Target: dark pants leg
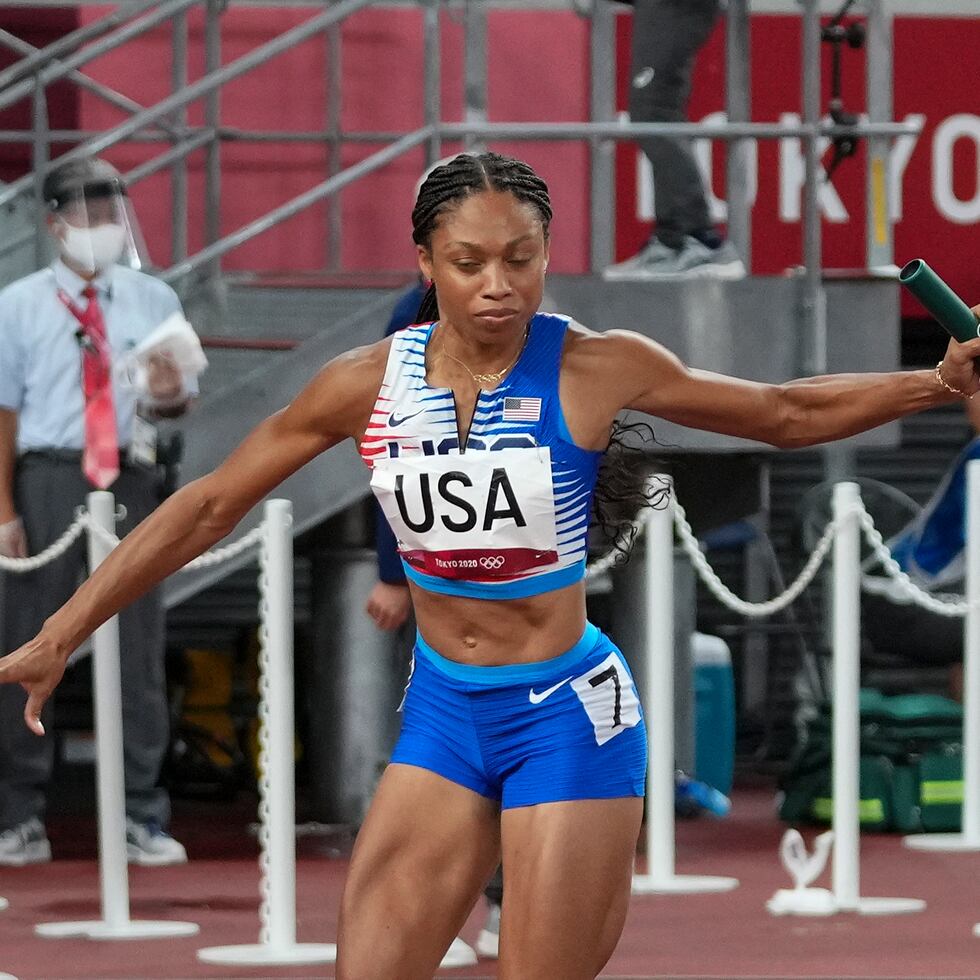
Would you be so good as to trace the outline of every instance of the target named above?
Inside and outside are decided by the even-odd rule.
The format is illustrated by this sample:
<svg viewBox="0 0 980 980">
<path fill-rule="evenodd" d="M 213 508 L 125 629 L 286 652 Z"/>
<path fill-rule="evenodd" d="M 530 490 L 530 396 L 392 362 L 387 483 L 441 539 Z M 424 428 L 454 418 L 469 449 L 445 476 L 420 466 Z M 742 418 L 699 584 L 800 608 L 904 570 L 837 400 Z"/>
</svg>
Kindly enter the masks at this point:
<svg viewBox="0 0 980 980">
<path fill-rule="evenodd" d="M 697 52 L 708 39 L 720 12 L 719 0 L 636 0 L 633 16 L 631 85 L 629 103 L 630 118 L 634 122 L 686 122 L 692 70 Z M 669 137 L 639 139 L 639 144 L 652 165 L 655 195 L 656 236 L 665 244 L 679 249 L 685 236 L 712 228 L 703 182 L 689 142 Z"/>
<path fill-rule="evenodd" d="M 165 824 L 169 818 L 169 800 L 157 781 L 170 734 L 163 664 L 163 615 L 158 595 L 153 594 L 138 601 L 120 615 L 120 639 L 125 773 L 128 815 L 140 820 L 155 818 Z M 34 816 L 43 816 L 45 791 L 53 765 L 53 737 L 38 738 L 29 732 L 21 719 L 27 694 L 18 686 L 0 685 L 0 831 Z M 37 554 L 55 540 L 74 519 L 76 506 L 83 503 L 90 488 L 76 463 L 31 457 L 19 463 L 15 483 L 16 502 L 26 529 L 31 554 Z M 38 633 L 45 620 L 68 599 L 86 573 L 84 538 L 67 554 L 32 573 L 3 575 L 3 641 L 6 652 L 15 649 Z M 151 511 L 156 504 L 155 483 L 152 473 L 126 468 L 111 489 L 128 514 L 119 524 L 116 532 L 123 535 Z M 50 701 L 42 717 L 49 733 L 54 728 Z"/>
<path fill-rule="evenodd" d="M 170 796 L 158 783 L 170 736 L 170 716 L 165 673 L 165 615 L 159 590 L 153 590 L 130 605 L 119 617 L 123 703 L 124 758 L 127 815 L 140 822 L 155 820 L 165 827 L 170 823 Z M 112 489 L 128 512 L 125 519 L 117 523 L 117 533 L 121 536 L 130 531 L 153 511 L 159 502 L 155 475 L 145 469 L 126 468 Z"/>
<path fill-rule="evenodd" d="M 488 902 L 498 906 L 502 904 L 503 890 L 503 869 L 499 864 L 494 874 L 484 889 L 484 894 Z"/>
</svg>

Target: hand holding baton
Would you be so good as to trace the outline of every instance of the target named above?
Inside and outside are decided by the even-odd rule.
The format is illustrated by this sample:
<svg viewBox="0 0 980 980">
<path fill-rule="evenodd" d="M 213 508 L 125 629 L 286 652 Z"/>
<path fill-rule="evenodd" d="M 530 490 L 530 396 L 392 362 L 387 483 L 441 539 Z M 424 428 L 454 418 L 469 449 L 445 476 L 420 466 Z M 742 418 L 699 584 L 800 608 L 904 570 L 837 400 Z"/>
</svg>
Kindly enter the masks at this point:
<svg viewBox="0 0 980 980">
<path fill-rule="evenodd" d="M 953 338 L 962 343 L 975 339 L 980 335 L 980 321 L 976 315 L 930 267 L 923 259 L 914 259 L 906 264 L 900 273 L 899 280 L 922 304 Z"/>
</svg>

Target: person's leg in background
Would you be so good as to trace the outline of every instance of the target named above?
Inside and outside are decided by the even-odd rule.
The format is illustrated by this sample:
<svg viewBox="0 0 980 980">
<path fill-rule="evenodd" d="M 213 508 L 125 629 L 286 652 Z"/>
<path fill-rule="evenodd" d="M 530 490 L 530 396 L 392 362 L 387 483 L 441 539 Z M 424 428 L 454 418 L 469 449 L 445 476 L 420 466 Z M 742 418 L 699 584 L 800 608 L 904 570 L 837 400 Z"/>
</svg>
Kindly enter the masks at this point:
<svg viewBox="0 0 980 980">
<path fill-rule="evenodd" d="M 41 716 L 47 734 L 41 738 L 29 731 L 22 718 L 27 695 L 19 685 L 1 685 L 0 690 L 0 865 L 20 865 L 50 860 L 50 847 L 44 826 L 47 786 L 51 777 L 55 751 L 53 702 L 49 701 Z M 3 575 L 2 630 L 5 653 L 15 649 L 37 635 L 45 620 L 73 594 L 85 564 L 84 537 L 64 554 L 34 571 L 23 573 L 8 572 Z M 15 478 L 15 502 L 25 528 L 30 556 L 35 556 L 51 544 L 73 523 L 79 499 L 75 474 L 77 463 L 30 455 L 18 463 Z"/>
<path fill-rule="evenodd" d="M 170 720 L 165 671 L 165 618 L 160 590 L 154 590 L 133 603 L 119 615 L 127 825 L 127 845 L 130 861 L 143 865 L 167 865 L 186 862 L 185 849 L 169 835 L 170 807 L 169 795 L 158 782 L 170 739 Z M 126 465 L 112 489 L 127 515 L 117 524 L 117 533 L 122 537 L 153 511 L 159 502 L 156 474 L 149 469 Z"/>
<path fill-rule="evenodd" d="M 484 896 L 488 905 L 488 915 L 485 925 L 479 934 L 475 944 L 476 953 L 483 958 L 496 959 L 499 954 L 499 941 L 501 910 L 503 899 L 503 867 L 499 865 L 493 876 L 484 889 Z"/>
<path fill-rule="evenodd" d="M 655 233 L 637 256 L 604 270 L 607 278 L 650 278 L 699 273 L 735 278 L 744 276 L 745 268 L 731 244 L 724 241 L 711 220 L 703 179 L 689 140 L 665 136 L 643 138 L 638 141 L 652 168 L 655 197 Z M 630 98 L 630 117 L 632 122 L 686 122 L 694 59 L 712 33 L 720 13 L 719 0 L 635 0 L 633 20 Z"/>
</svg>

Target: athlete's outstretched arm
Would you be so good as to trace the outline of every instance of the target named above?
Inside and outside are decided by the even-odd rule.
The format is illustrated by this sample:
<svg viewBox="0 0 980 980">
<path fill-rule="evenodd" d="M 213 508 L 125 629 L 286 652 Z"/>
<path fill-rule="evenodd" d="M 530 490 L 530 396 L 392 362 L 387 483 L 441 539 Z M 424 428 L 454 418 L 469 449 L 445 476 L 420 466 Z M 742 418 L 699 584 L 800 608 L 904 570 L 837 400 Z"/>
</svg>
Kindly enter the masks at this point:
<svg viewBox="0 0 980 980">
<path fill-rule="evenodd" d="M 765 442 L 781 448 L 796 448 L 837 440 L 922 410 L 958 399 L 937 382 L 935 370 L 842 374 L 801 379 L 777 385 L 753 382 L 686 367 L 679 359 L 656 342 L 628 331 L 615 331 L 582 339 L 581 352 L 565 358 L 571 374 L 592 375 L 591 399 L 604 397 L 613 411 L 632 408 L 686 426 Z M 980 338 L 963 344 L 950 340 L 943 362 L 942 379 L 950 386 L 969 396 L 980 390 L 980 379 L 974 359 L 980 358 Z"/>
<path fill-rule="evenodd" d="M 69 654 L 103 622 L 229 533 L 258 501 L 306 462 L 345 438 L 363 433 L 380 383 L 386 342 L 340 356 L 326 366 L 289 406 L 262 422 L 216 470 L 182 488 L 130 533 L 61 609 L 48 618 L 39 636 L 0 661 L 0 683 L 21 682 L 29 692 L 24 721 L 38 734 L 44 733 L 39 718 L 41 708 L 61 678 Z"/>
</svg>

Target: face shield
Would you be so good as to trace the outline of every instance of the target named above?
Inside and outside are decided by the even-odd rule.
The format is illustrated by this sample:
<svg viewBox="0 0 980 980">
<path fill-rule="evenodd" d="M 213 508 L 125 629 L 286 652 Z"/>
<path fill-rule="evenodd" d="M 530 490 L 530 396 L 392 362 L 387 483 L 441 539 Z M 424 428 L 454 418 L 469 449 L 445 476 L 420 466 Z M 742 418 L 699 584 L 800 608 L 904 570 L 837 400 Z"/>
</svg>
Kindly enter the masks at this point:
<svg viewBox="0 0 980 980">
<path fill-rule="evenodd" d="M 51 211 L 50 228 L 63 258 L 69 266 L 87 275 L 99 274 L 117 263 L 139 270 L 147 265 L 147 256 L 145 243 L 129 199 L 120 180 L 111 178 L 62 190 L 50 204 Z"/>
</svg>

